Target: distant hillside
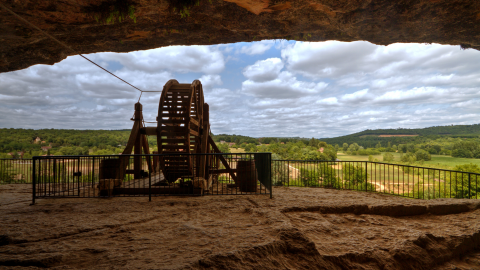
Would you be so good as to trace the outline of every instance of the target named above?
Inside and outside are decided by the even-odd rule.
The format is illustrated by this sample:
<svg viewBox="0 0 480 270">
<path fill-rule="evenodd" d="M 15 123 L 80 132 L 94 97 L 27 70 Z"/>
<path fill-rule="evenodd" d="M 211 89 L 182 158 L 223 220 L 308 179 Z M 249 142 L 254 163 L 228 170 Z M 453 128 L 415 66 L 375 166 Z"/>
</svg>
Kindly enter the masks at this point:
<svg viewBox="0 0 480 270">
<path fill-rule="evenodd" d="M 349 143 L 347 144 L 356 143 L 365 147 L 374 147 L 379 142 L 387 142 L 389 141 L 393 144 L 406 143 L 414 141 L 422 141 L 427 138 L 450 137 L 457 137 L 468 138 L 480 136 L 480 124 L 476 124 L 472 125 L 461 125 L 441 126 L 437 126 L 419 129 L 405 129 L 401 128 L 397 129 L 386 129 L 368 130 L 344 136 L 332 138 L 322 138 L 321 140 L 333 145 L 338 144 Z"/>
</svg>

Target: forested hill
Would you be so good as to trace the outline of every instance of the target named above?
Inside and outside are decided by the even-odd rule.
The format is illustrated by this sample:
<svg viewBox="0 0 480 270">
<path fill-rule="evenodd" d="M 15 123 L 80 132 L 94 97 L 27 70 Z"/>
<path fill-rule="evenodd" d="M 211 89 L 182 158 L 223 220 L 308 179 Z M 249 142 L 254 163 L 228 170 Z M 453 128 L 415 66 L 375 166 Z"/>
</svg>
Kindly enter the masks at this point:
<svg viewBox="0 0 480 270">
<path fill-rule="evenodd" d="M 386 129 L 368 130 L 344 136 L 332 138 L 323 138 L 321 140 L 333 145 L 347 143 L 349 144 L 356 143 L 365 147 L 374 147 L 379 142 L 385 142 L 389 141 L 393 144 L 405 143 L 415 141 L 421 141 L 429 138 L 429 139 L 441 137 L 452 137 L 471 138 L 480 136 L 480 124 L 476 124 L 472 125 L 461 125 L 441 126 L 437 126 L 419 129 L 405 129 L 401 128 L 397 129 Z"/>
</svg>

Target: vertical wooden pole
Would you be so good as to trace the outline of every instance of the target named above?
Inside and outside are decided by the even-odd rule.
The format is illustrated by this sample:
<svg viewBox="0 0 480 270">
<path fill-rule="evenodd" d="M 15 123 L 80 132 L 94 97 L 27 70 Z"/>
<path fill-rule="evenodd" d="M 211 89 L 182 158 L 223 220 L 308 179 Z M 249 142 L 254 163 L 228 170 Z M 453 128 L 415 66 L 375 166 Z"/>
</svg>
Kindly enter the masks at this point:
<svg viewBox="0 0 480 270">
<path fill-rule="evenodd" d="M 142 178 L 141 171 L 142 157 L 140 156 L 135 156 L 134 159 L 134 178 L 137 179 Z M 137 155 L 141 155 L 142 153 L 142 136 L 140 136 L 140 128 L 138 128 L 137 131 L 137 135 L 135 139 L 134 150 L 134 154 Z M 142 104 L 136 102 L 135 107 L 135 112 L 134 121 L 139 122 L 139 123 L 138 127 L 141 127 L 142 115 Z"/>
<path fill-rule="evenodd" d="M 199 152 L 203 154 L 207 153 L 208 142 L 209 134 L 209 106 L 206 102 L 203 107 L 203 124 L 202 128 L 201 145 L 201 152 Z M 207 162 L 206 155 L 201 155 L 200 158 L 200 171 L 199 176 L 204 178 L 205 180 L 206 178 L 206 170 Z"/>
</svg>

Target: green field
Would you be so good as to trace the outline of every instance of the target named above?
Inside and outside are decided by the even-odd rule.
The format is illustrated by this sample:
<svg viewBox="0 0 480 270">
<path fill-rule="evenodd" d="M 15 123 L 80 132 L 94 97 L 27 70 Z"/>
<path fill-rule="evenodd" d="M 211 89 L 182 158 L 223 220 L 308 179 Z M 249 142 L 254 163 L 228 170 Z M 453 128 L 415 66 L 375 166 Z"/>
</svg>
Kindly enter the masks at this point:
<svg viewBox="0 0 480 270">
<path fill-rule="evenodd" d="M 480 159 L 459 158 L 455 158 L 450 156 L 438 155 L 432 155 L 432 160 L 423 162 L 423 164 L 417 163 L 411 165 L 423 167 L 424 166 L 437 168 L 444 169 L 453 169 L 455 166 L 460 165 L 467 164 L 471 163 L 480 166 Z M 354 155 L 347 155 L 342 153 L 338 153 L 337 156 L 339 160 L 346 161 L 368 161 L 368 156 Z M 392 153 L 394 157 L 394 162 L 396 163 L 400 162 L 400 158 L 401 154 L 399 153 Z M 379 162 L 383 162 L 383 155 L 373 155 L 374 159 L 378 159 Z"/>
</svg>

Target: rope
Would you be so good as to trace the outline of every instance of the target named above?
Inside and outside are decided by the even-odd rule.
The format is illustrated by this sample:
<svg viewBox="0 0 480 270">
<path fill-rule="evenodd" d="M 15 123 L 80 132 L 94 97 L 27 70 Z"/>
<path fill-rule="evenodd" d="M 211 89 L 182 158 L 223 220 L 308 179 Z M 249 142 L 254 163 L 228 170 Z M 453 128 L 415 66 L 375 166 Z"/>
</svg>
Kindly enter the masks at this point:
<svg viewBox="0 0 480 270">
<path fill-rule="evenodd" d="M 42 30 L 22 17 L 17 14 L 13 11 L 4 5 L 0 2 L 0 7 L 1 7 L 6 10 L 11 14 L 19 19 L 42 33 L 62 46 L 68 49 L 74 53 L 80 56 L 91 63 L 95 65 L 116 78 L 137 90 L 141 92 L 138 102 L 139 102 L 143 92 L 162 92 L 160 91 L 146 91 L 142 90 L 131 84 L 104 68 L 99 65 L 81 54 L 71 47 L 60 41 L 46 32 Z"/>
</svg>

